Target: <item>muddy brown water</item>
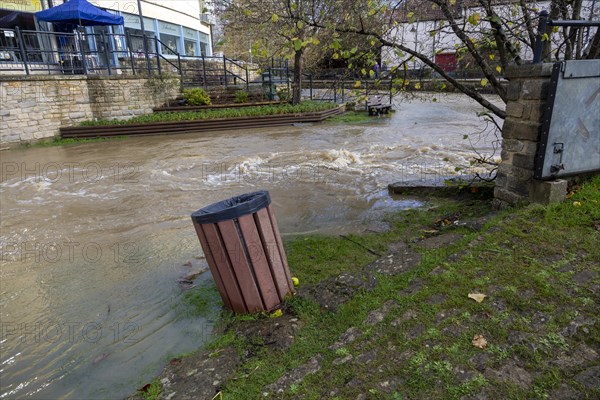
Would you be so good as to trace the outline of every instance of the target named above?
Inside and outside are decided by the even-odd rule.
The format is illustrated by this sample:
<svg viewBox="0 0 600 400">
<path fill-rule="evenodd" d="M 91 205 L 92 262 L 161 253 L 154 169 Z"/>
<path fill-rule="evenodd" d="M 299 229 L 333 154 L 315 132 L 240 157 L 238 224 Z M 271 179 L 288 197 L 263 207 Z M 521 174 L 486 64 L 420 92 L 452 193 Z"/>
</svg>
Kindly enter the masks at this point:
<svg viewBox="0 0 600 400">
<path fill-rule="evenodd" d="M 472 143 L 462 139 L 463 135 L 477 131 L 482 125 L 475 113 L 482 107 L 460 95 L 445 95 L 432 102 L 430 98 L 396 101 L 397 112 L 389 118 L 374 118 L 367 123 L 345 124 L 335 123 L 138 138 L 43 148 L 24 148 L 0 152 L 2 171 L 0 187 L 2 266 L 0 273 L 0 348 L 1 398 L 33 398 L 100 399 L 124 397 L 154 377 L 170 357 L 198 349 L 209 337 L 215 314 L 192 317 L 182 300 L 182 291 L 177 282 L 189 271 L 188 263 L 202 267 L 201 251 L 189 215 L 199 208 L 231 196 L 260 189 L 269 189 L 283 238 L 298 234 L 360 232 L 370 228 L 385 212 L 421 206 L 416 199 L 389 197 L 385 185 L 399 181 L 437 181 L 454 174 L 456 165 L 467 166 L 474 147 L 489 154 L 494 146 L 490 138 Z M 195 283 L 210 279 L 210 274 L 202 274 Z"/>
</svg>

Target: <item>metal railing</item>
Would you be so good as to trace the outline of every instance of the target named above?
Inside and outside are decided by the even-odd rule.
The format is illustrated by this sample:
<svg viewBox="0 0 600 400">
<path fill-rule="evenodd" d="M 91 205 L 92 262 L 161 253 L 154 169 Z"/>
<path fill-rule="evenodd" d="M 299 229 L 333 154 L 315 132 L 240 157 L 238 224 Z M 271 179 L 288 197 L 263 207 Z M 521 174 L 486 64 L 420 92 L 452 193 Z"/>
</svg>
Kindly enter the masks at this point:
<svg viewBox="0 0 600 400">
<path fill-rule="evenodd" d="M 0 29 L 0 73 L 22 74 L 109 75 L 179 76 L 182 88 L 192 87 L 244 89 L 250 93 L 252 88 L 260 87 L 273 99 L 277 94 L 291 96 L 292 75 L 288 61 L 274 58 L 265 61 L 262 67 L 221 56 L 182 56 L 178 51 L 156 37 L 131 34 L 90 33 L 77 31 L 66 33 L 17 30 Z M 302 89 L 309 89 L 311 99 L 318 99 L 313 94 L 313 88 L 329 88 L 325 97 L 320 96 L 319 100 L 345 101 L 350 96 L 352 76 L 345 73 L 316 72 L 312 74 L 303 74 L 304 80 Z M 363 90 L 366 95 L 379 88 L 380 84 L 366 82 Z"/>
<path fill-rule="evenodd" d="M 394 92 L 393 75 L 383 76 L 376 79 L 361 79 L 357 81 L 354 74 L 346 71 L 337 70 L 333 72 L 321 71 L 317 71 L 310 73 L 303 73 L 303 81 L 302 90 L 308 90 L 307 96 L 310 100 L 321 101 L 329 101 L 337 103 L 354 102 L 361 98 L 364 99 L 365 111 L 367 108 L 368 98 L 371 96 L 386 96 L 389 100 L 389 104 L 392 104 Z M 360 81 L 359 85 L 356 84 Z"/>
<path fill-rule="evenodd" d="M 251 70 L 241 62 L 224 57 L 201 56 L 184 56 L 155 36 L 144 36 L 127 33 L 119 34 L 76 32 L 65 33 L 21 30 L 17 29 L 0 29 L 0 73 L 23 74 L 64 74 L 135 75 L 139 74 L 160 76 L 176 74 L 181 76 L 183 86 L 223 86 L 245 84 L 247 88 L 251 80 Z"/>
<path fill-rule="evenodd" d="M 28 31 L 18 29 L 0 29 L 0 73 L 9 71 L 16 73 L 32 74 L 36 73 L 59 74 L 136 74 L 146 70 L 150 75 L 156 70 L 160 71 L 157 62 L 151 63 L 150 59 L 159 59 L 165 56 L 158 51 L 159 39 L 150 37 L 146 37 L 148 53 L 143 53 L 143 36 L 124 34 L 84 33 L 79 31 L 66 33 L 37 31 Z"/>
<path fill-rule="evenodd" d="M 548 26 L 557 27 L 570 27 L 575 28 L 596 27 L 600 27 L 600 21 L 570 20 L 550 20 L 548 11 L 544 10 L 539 13 L 539 17 L 537 33 L 534 49 L 533 63 L 540 63 L 545 59 L 549 57 L 550 54 L 544 54 L 544 44 L 551 39 L 545 36 Z M 549 53 L 549 51 L 545 52 Z"/>
</svg>

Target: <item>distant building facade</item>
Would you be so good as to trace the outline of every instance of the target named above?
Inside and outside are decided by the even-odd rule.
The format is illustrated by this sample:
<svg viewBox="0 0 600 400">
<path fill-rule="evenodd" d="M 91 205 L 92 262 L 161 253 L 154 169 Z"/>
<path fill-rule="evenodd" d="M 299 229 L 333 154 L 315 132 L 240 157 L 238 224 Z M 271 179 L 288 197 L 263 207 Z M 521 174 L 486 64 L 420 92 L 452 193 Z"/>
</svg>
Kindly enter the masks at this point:
<svg viewBox="0 0 600 400">
<path fill-rule="evenodd" d="M 182 56 L 212 56 L 211 26 L 212 20 L 208 15 L 203 0 L 141 0 L 144 30 L 147 37 L 159 39 L 162 44 L 156 50 L 167 57 L 177 53 Z M 35 20 L 34 13 L 38 11 L 62 4 L 66 0 L 0 0 L 0 29 L 10 30 L 18 27 L 22 30 L 40 31 L 52 30 L 51 24 L 41 23 Z M 142 25 L 139 15 L 138 4 L 136 0 L 89 0 L 89 2 L 107 11 L 124 17 L 124 26 L 110 26 L 88 27 L 84 29 L 89 33 L 128 34 L 142 36 Z M 10 43 L 13 34 L 9 31 L 0 31 L 0 53 L 3 43 Z"/>
<path fill-rule="evenodd" d="M 432 60 L 446 72 L 452 73 L 461 67 L 461 61 L 457 53 L 457 49 L 464 46 L 461 40 L 455 35 L 442 11 L 429 0 L 406 0 L 397 9 L 393 17 L 397 24 L 389 33 L 390 39 L 426 56 Z M 468 17 L 477 14 L 479 18 L 484 19 L 485 12 L 477 0 L 459 0 L 448 6 L 459 26 L 465 26 L 465 30 L 469 36 L 478 37 L 468 32 L 475 30 L 468 22 Z M 522 15 L 521 4 L 518 0 L 493 0 L 492 5 L 495 12 L 507 21 L 516 20 Z M 598 20 L 600 13 L 600 6 L 595 6 L 596 0 L 583 0 L 581 4 L 581 15 L 584 20 Z M 383 62 L 391 66 L 398 65 L 411 56 L 390 51 L 383 51 L 382 58 Z M 550 10 L 551 1 L 526 1 L 523 5 L 533 13 L 544 10 Z M 516 43 L 516 47 L 522 60 L 530 60 L 534 57 L 532 50 L 527 46 Z M 423 62 L 415 58 L 407 63 L 407 68 L 415 70 L 427 68 Z M 587 28 L 586 42 L 581 44 L 584 48 L 593 37 L 596 28 Z M 560 33 L 556 32 L 552 37 L 553 41 L 560 39 Z M 482 20 L 483 28 L 490 29 L 489 23 Z M 534 28 L 537 32 L 537 18 L 533 19 Z"/>
</svg>

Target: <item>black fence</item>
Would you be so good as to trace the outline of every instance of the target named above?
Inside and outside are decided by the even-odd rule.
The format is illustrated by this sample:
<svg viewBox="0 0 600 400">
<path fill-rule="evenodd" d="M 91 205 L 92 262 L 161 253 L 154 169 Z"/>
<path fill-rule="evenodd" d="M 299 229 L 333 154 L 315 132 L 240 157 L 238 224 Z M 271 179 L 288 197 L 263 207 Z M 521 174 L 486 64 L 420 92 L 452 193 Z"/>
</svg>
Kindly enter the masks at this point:
<svg viewBox="0 0 600 400">
<path fill-rule="evenodd" d="M 182 88 L 191 87 L 244 89 L 249 92 L 263 91 L 269 99 L 291 100 L 292 71 L 286 60 L 271 58 L 260 66 L 224 57 L 202 56 L 183 56 L 156 37 L 131 34 L 90 33 L 78 31 L 66 33 L 21 30 L 17 29 L 0 29 L 0 74 L 106 75 L 177 76 L 181 79 Z M 355 97 L 357 92 L 363 93 L 365 97 L 374 94 L 382 94 L 382 88 L 388 94 L 391 87 L 391 77 L 383 70 L 379 80 L 364 80 L 360 88 L 354 87 L 355 73 L 348 70 L 320 71 L 303 74 L 302 89 L 305 97 L 316 100 L 343 102 Z"/>
<path fill-rule="evenodd" d="M 130 34 L 87 33 L 78 31 L 67 33 L 19 30 L 21 29 L 0 29 L 0 73 L 9 74 L 122 75 L 180 75 L 183 86 L 210 86 L 249 85 L 252 80 L 260 79 L 259 71 L 253 70 L 244 62 L 223 57 L 203 56 L 183 56 L 156 37 Z"/>
</svg>

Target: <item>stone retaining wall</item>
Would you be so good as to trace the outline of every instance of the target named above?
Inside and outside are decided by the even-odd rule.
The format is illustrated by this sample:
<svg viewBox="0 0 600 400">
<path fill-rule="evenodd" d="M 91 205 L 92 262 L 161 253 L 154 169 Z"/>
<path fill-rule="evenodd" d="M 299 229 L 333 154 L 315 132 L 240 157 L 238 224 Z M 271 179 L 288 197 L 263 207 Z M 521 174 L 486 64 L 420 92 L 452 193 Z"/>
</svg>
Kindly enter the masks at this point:
<svg viewBox="0 0 600 400">
<path fill-rule="evenodd" d="M 91 76 L 0 76 L 0 142 L 3 147 L 10 144 L 28 142 L 58 136 L 60 127 L 73 126 L 83 121 L 93 119 L 126 119 L 136 115 L 151 113 L 153 108 L 161 105 L 179 94 L 179 78 L 162 79 L 154 78 Z"/>
</svg>

